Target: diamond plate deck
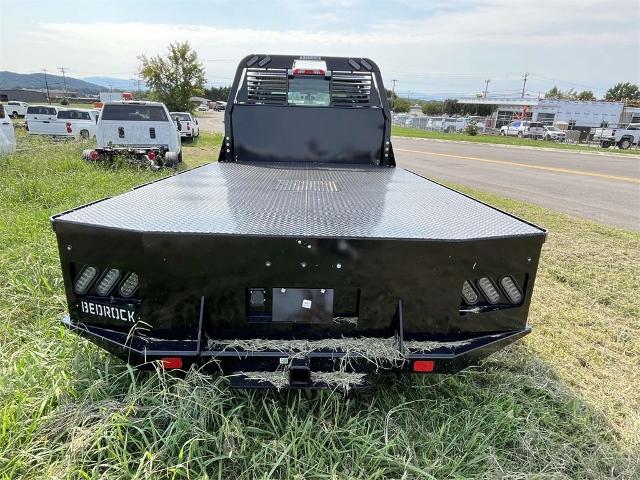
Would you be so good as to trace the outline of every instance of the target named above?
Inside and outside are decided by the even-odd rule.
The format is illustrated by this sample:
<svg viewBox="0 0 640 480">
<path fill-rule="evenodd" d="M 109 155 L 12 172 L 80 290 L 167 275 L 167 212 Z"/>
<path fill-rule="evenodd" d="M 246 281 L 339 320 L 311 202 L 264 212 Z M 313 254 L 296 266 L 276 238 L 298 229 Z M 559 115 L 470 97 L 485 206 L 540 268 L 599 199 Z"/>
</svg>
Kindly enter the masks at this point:
<svg viewBox="0 0 640 480">
<path fill-rule="evenodd" d="M 541 229 L 400 168 L 363 167 L 327 165 L 289 165 L 213 163 L 55 217 L 54 222 L 68 222 L 147 232 L 172 232 L 240 235 L 309 237 L 456 240 L 518 236 L 545 235 Z"/>
</svg>

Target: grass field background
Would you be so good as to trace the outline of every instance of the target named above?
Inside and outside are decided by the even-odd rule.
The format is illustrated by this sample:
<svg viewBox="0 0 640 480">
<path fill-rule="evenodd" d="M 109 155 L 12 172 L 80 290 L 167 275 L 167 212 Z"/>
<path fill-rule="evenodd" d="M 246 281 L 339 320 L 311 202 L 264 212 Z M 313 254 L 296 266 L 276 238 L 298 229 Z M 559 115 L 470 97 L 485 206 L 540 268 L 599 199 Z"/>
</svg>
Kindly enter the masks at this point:
<svg viewBox="0 0 640 480">
<path fill-rule="evenodd" d="M 19 131 L 20 146 L 32 149 L 0 158 L 0 430 L 0 478 L 120 479 L 281 478 L 546 478 L 640 478 L 640 422 L 640 342 L 640 235 L 555 213 L 539 207 L 467 189 L 467 193 L 549 229 L 530 315 L 534 333 L 480 365 L 453 376 L 394 377 L 382 375 L 374 389 L 346 397 L 336 392 L 323 391 L 308 397 L 297 392 L 247 392 L 230 390 L 224 378 L 208 377 L 193 369 L 181 378 L 161 372 L 146 374 L 133 370 L 61 327 L 59 321 L 66 308 L 55 239 L 48 218 L 53 214 L 170 174 L 124 166 L 108 167 L 86 164 L 79 159 L 83 145 L 28 139 Z M 185 148 L 185 167 L 190 167 L 215 159 L 220 136 L 207 135 Z"/>
</svg>

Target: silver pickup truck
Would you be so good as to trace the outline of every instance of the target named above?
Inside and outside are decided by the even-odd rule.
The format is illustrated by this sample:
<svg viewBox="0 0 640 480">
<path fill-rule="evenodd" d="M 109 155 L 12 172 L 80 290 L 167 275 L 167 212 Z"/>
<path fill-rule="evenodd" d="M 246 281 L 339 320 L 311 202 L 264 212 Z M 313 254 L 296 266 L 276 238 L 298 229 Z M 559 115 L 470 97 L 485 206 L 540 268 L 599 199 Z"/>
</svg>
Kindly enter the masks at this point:
<svg viewBox="0 0 640 480">
<path fill-rule="evenodd" d="M 638 146 L 640 139 L 640 123 L 632 123 L 627 126 L 623 126 L 619 128 L 596 128 L 593 137 L 593 141 L 598 141 L 602 148 L 608 148 L 613 145 L 617 145 L 620 149 L 628 149 L 633 145 Z"/>
</svg>

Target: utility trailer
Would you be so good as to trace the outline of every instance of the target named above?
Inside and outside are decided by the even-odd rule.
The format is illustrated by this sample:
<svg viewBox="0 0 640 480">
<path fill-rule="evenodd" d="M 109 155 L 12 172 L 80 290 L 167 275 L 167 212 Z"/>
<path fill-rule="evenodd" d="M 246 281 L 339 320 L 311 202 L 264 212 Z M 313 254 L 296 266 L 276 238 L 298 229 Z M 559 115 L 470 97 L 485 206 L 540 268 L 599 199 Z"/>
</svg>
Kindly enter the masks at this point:
<svg viewBox="0 0 640 480">
<path fill-rule="evenodd" d="M 361 58 L 250 55 L 240 61 L 225 112 L 225 135 L 218 161 L 52 217 L 58 241 L 69 312 L 62 320 L 65 326 L 133 365 L 148 366 L 159 360 L 168 369 L 206 364 L 229 375 L 232 386 L 248 388 L 280 388 L 365 387 L 367 372 L 383 369 L 409 373 L 452 373 L 462 369 L 531 332 L 527 320 L 541 248 L 547 234 L 544 229 L 396 166 L 391 140 L 391 116 L 379 69 L 372 60 Z"/>
</svg>

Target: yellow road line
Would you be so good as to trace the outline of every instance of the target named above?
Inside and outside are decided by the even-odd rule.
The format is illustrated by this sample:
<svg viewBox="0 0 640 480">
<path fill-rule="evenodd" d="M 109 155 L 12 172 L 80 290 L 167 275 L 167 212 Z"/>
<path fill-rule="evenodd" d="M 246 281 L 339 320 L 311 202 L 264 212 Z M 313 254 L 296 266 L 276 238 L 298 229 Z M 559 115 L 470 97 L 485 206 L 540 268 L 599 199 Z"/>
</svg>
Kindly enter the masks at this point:
<svg viewBox="0 0 640 480">
<path fill-rule="evenodd" d="M 640 184 L 640 179 L 631 177 L 619 176 L 605 174 L 593 172 L 570 169 L 555 167 L 528 164 L 509 161 L 488 159 L 486 158 L 473 157 L 449 154 L 397 148 L 394 148 L 394 151 L 447 157 L 491 163 L 507 165 L 527 168 L 555 172 L 594 177 L 602 178 L 610 180 L 636 183 Z"/>
</svg>

